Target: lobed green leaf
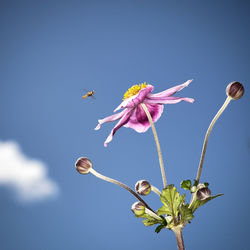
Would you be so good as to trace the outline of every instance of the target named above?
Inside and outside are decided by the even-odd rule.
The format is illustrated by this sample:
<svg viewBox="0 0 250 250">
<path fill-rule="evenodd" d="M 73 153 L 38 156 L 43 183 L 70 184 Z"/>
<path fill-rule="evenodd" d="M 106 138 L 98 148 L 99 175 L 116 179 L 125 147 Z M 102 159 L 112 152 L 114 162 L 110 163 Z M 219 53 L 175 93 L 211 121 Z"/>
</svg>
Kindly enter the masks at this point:
<svg viewBox="0 0 250 250">
<path fill-rule="evenodd" d="M 162 192 L 162 193 L 160 196 L 161 200 L 164 205 L 165 206 L 161 207 L 158 211 L 161 216 L 163 214 L 170 215 L 173 217 L 177 216 L 178 214 L 179 207 L 184 204 L 185 200 L 185 194 L 180 196 L 180 195 L 175 186 L 173 185 L 168 185 Z"/>
<path fill-rule="evenodd" d="M 213 200 L 213 199 L 223 195 L 225 194 L 217 194 L 219 195 L 212 196 L 206 199 L 201 201 L 198 199 L 195 201 L 191 208 L 193 212 L 200 207 L 209 201 Z"/>
<path fill-rule="evenodd" d="M 179 208 L 179 209 L 181 216 L 181 221 L 182 223 L 186 223 L 193 219 L 194 216 L 191 208 L 187 207 L 190 205 L 188 204 L 184 204 L 186 205 L 181 205 Z"/>
</svg>

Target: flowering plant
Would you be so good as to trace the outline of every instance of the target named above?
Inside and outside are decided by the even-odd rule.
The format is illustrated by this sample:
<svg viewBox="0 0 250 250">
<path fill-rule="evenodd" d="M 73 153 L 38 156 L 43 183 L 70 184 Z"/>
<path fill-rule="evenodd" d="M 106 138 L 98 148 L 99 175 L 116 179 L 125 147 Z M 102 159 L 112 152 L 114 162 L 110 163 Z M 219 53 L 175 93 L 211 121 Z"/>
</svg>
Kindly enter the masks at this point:
<svg viewBox="0 0 250 250">
<path fill-rule="evenodd" d="M 192 80 L 189 80 L 184 83 L 171 88 L 156 94 L 152 94 L 154 86 L 144 83 L 132 86 L 124 95 L 123 102 L 113 111 L 115 112 L 120 109 L 124 109 L 119 113 L 115 114 L 100 120 L 95 130 L 100 129 L 101 125 L 107 122 L 119 120 L 109 135 L 104 143 L 105 148 L 111 142 L 117 130 L 123 126 L 131 128 L 140 133 L 146 132 L 150 126 L 152 129 L 157 148 L 162 178 L 163 183 L 163 187 L 162 191 L 155 187 L 145 180 L 138 181 L 135 185 L 135 191 L 130 188 L 126 185 L 114 179 L 104 176 L 93 169 L 91 161 L 86 157 L 82 157 L 78 158 L 75 164 L 76 170 L 81 174 L 92 173 L 97 177 L 120 186 L 126 189 L 139 200 L 133 204 L 131 208 L 136 217 L 143 218 L 143 225 L 148 226 L 157 225 L 155 232 L 158 233 L 165 228 L 174 232 L 176 237 L 178 249 L 180 250 L 185 249 L 182 233 L 183 228 L 193 219 L 195 211 L 200 207 L 213 199 L 222 195 L 222 193 L 211 197 L 211 192 L 208 187 L 209 183 L 200 183 L 200 178 L 209 135 L 215 123 L 227 106 L 231 100 L 236 100 L 242 97 L 244 93 L 244 88 L 242 84 L 238 82 L 233 82 L 228 85 L 226 89 L 227 97 L 224 103 L 211 122 L 206 133 L 204 141 L 199 165 L 196 177 L 193 183 L 189 180 L 183 180 L 181 183 L 181 188 L 191 191 L 191 199 L 189 203 L 186 200 L 185 194 L 181 195 L 174 185 L 167 185 L 167 181 L 165 173 L 161 150 L 159 141 L 154 124 L 159 119 L 163 112 L 163 104 L 174 104 L 183 101 L 193 103 L 194 99 L 187 97 L 178 97 L 172 96 L 177 92 L 188 86 Z M 163 205 L 156 212 L 140 197 L 150 194 L 151 191 L 155 192 L 159 197 Z"/>
</svg>

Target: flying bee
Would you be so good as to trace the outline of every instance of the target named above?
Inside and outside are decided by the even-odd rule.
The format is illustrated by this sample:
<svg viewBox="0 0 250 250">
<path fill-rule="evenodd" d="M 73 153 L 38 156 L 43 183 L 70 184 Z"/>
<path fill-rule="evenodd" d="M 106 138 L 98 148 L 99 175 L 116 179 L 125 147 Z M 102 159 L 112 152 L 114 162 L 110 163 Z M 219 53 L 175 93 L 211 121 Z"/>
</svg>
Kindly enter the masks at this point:
<svg viewBox="0 0 250 250">
<path fill-rule="evenodd" d="M 87 92 L 83 97 L 82 95 L 82 99 L 86 99 L 84 98 L 92 96 L 95 94 L 94 90 Z"/>
</svg>

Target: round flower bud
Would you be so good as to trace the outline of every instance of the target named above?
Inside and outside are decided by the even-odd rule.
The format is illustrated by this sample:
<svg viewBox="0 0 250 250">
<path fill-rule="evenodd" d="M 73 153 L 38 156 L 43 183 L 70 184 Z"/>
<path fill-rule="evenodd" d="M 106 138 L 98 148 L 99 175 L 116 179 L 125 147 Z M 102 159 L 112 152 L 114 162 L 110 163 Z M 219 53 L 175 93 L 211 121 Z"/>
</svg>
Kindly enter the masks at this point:
<svg viewBox="0 0 250 250">
<path fill-rule="evenodd" d="M 137 193 L 144 196 L 149 194 L 151 191 L 151 186 L 149 182 L 145 180 L 142 180 L 138 181 L 135 185 L 135 189 Z"/>
<path fill-rule="evenodd" d="M 197 194 L 198 199 L 201 201 L 202 201 L 210 197 L 211 196 L 211 192 L 209 188 L 208 187 L 204 187 L 200 189 L 199 189 L 196 194 Z"/>
<path fill-rule="evenodd" d="M 135 215 L 136 216 L 140 216 L 144 214 L 145 212 L 145 205 L 141 202 L 136 202 L 132 205 L 131 209 L 132 211 Z"/>
<path fill-rule="evenodd" d="M 242 84 L 239 82 L 232 82 L 229 84 L 228 85 L 226 89 L 226 94 L 230 97 L 235 100 L 239 99 L 243 96 L 244 92 L 244 88 Z"/>
<path fill-rule="evenodd" d="M 81 174 L 88 174 L 90 170 L 92 167 L 92 163 L 88 158 L 84 157 L 79 157 L 81 158 L 78 158 L 75 164 L 76 170 Z"/>
</svg>

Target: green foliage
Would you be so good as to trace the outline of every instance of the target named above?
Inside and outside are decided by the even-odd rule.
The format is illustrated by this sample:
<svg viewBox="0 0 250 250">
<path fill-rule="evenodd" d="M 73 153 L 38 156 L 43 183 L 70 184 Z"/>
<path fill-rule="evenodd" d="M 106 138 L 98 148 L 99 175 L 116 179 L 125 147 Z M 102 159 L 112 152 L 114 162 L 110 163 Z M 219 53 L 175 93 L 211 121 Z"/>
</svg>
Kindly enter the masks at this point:
<svg viewBox="0 0 250 250">
<path fill-rule="evenodd" d="M 160 198 L 165 207 L 161 207 L 157 212 L 162 215 L 162 214 L 171 215 L 173 218 L 177 216 L 179 211 L 179 207 L 184 204 L 185 200 L 185 194 L 180 196 L 180 195 L 175 186 L 173 185 L 168 185 L 162 192 L 162 193 L 160 196 Z"/>
<path fill-rule="evenodd" d="M 183 180 L 181 183 L 181 188 L 188 190 L 190 190 L 192 185 L 191 181 L 189 180 Z"/>
<path fill-rule="evenodd" d="M 198 184 L 198 182 L 195 178 L 194 181 L 193 186 L 197 186 Z"/>
<path fill-rule="evenodd" d="M 193 213 L 191 209 L 189 208 L 189 204 L 185 204 L 185 194 L 181 196 L 174 185 L 170 185 L 165 189 L 163 190 L 161 195 L 160 198 L 164 205 L 156 212 L 160 215 L 172 216 L 171 217 L 173 218 L 169 225 L 168 224 L 167 228 L 170 228 L 177 225 L 184 225 L 188 222 L 193 218 Z M 191 181 L 186 181 L 185 184 L 189 185 L 191 188 Z"/>
<path fill-rule="evenodd" d="M 163 219 L 160 225 L 156 227 L 155 232 L 158 233 L 164 228 L 167 226 L 167 222 L 165 218 L 162 216 L 160 217 Z"/>
<path fill-rule="evenodd" d="M 179 193 L 174 185 L 169 185 L 164 189 L 160 195 L 160 198 L 163 204 L 163 206 L 158 209 L 157 213 L 160 217 L 160 218 L 150 215 L 150 213 L 145 213 L 137 217 L 146 219 L 142 221 L 145 226 L 151 226 L 156 224 L 160 224 L 156 227 L 155 232 L 158 233 L 164 228 L 172 229 L 178 227 L 182 228 L 194 218 L 193 214 L 198 208 L 206 203 L 211 200 L 224 194 L 215 195 L 208 198 L 204 200 L 199 200 L 196 194 L 198 190 L 197 190 L 197 183 L 192 184 L 190 180 L 185 180 L 181 182 L 181 187 L 185 189 L 191 190 L 192 187 L 195 187 L 196 191 L 193 193 L 192 200 L 191 204 L 185 203 L 185 194 L 181 195 Z M 203 184 L 207 187 L 208 183 Z"/>
<path fill-rule="evenodd" d="M 157 219 L 146 213 L 142 214 L 144 215 L 136 215 L 136 217 L 147 219 L 142 221 L 145 226 L 150 226 L 161 223 L 163 222 L 161 221 L 166 219 L 163 217 L 160 218 L 162 219 Z"/>
<path fill-rule="evenodd" d="M 156 218 L 150 217 L 152 218 L 148 219 L 142 221 L 145 226 L 151 226 L 159 223 L 159 220 L 154 219 Z"/>
<path fill-rule="evenodd" d="M 192 212 L 193 212 L 203 205 L 209 201 L 213 200 L 213 199 L 223 195 L 224 194 L 217 194 L 219 195 L 212 196 L 204 200 L 202 200 L 202 201 L 197 198 L 193 203 L 191 207 Z"/>
<path fill-rule="evenodd" d="M 193 210 L 189 208 L 189 204 L 186 204 L 179 207 L 179 208 L 181 216 L 181 222 L 182 224 L 186 222 L 188 222 L 194 218 L 194 216 L 192 211 Z"/>
</svg>

